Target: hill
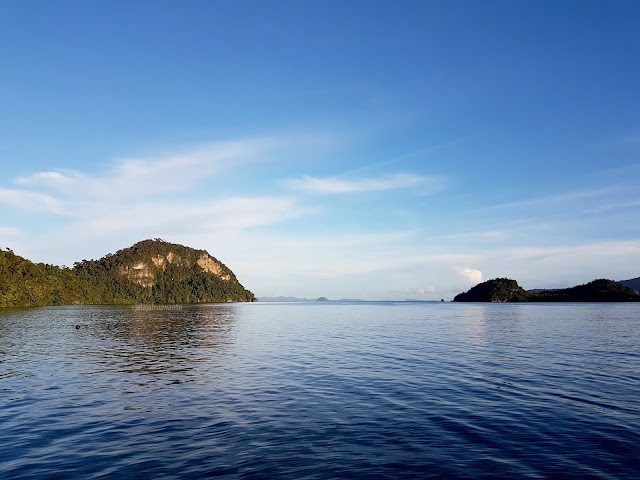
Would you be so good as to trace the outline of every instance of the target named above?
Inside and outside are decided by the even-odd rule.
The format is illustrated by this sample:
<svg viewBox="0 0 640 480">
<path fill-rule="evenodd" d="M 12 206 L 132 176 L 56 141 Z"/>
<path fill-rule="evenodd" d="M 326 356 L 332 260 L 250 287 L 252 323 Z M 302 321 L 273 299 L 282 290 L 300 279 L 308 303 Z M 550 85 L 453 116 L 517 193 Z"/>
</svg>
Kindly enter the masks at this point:
<svg viewBox="0 0 640 480">
<path fill-rule="evenodd" d="M 640 301 L 640 294 L 632 289 L 612 280 L 602 279 L 595 280 L 586 284 L 564 289 L 526 291 L 520 287 L 515 280 L 504 278 L 498 278 L 476 285 L 467 292 L 459 294 L 453 300 L 457 302 L 611 302 Z"/>
<path fill-rule="evenodd" d="M 467 292 L 456 295 L 453 300 L 455 302 L 519 302 L 526 301 L 530 298 L 531 294 L 521 288 L 515 280 L 504 278 L 498 278 L 483 282 L 473 287 Z"/>
<path fill-rule="evenodd" d="M 611 302 L 640 301 L 640 294 L 630 288 L 612 280 L 604 279 L 597 279 L 583 285 L 580 285 L 565 289 L 543 291 L 537 294 L 532 301 L 573 302 Z"/>
<path fill-rule="evenodd" d="M 636 291 L 636 292 L 640 292 L 640 277 L 639 277 L 631 279 L 617 282 L 624 286 L 629 287 Z"/>
<path fill-rule="evenodd" d="M 10 250 L 0 252 L 0 306 L 30 306 L 74 304 L 190 303 L 217 302 L 256 301 L 254 295 L 240 284 L 231 270 L 207 252 L 156 239 L 141 241 L 130 247 L 96 260 L 84 260 L 75 263 L 72 269 L 43 264 L 36 264 L 16 255 Z"/>
</svg>

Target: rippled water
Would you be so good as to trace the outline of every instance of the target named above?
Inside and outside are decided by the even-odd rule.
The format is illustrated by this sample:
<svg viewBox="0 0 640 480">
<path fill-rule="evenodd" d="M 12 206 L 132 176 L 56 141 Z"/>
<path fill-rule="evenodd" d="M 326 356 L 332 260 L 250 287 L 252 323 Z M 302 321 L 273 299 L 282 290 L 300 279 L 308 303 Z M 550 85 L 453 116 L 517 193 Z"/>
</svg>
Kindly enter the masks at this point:
<svg viewBox="0 0 640 480">
<path fill-rule="evenodd" d="M 185 306 L 182 311 L 134 311 L 126 307 L 60 307 L 0 310 L 0 478 L 278 478 L 301 479 L 358 478 L 561 478 L 640 479 L 640 304 L 542 304 L 500 305 L 384 303 L 380 304 L 256 304 Z"/>
</svg>

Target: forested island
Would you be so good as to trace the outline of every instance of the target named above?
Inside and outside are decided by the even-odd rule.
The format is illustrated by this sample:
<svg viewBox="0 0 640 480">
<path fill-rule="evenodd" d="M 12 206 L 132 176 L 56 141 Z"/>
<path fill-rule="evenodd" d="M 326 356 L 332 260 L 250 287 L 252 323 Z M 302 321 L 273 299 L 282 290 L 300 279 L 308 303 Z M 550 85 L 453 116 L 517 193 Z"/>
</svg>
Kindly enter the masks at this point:
<svg viewBox="0 0 640 480">
<path fill-rule="evenodd" d="M 473 287 L 467 292 L 458 294 L 452 301 L 457 302 L 629 302 L 640 301 L 640 294 L 632 288 L 623 284 L 632 281 L 620 282 L 604 279 L 598 279 L 586 284 L 563 289 L 535 290 L 526 291 L 514 280 L 506 278 L 498 278 L 483 282 Z"/>
<path fill-rule="evenodd" d="M 256 300 L 255 296 L 241 285 L 232 271 L 205 250 L 199 250 L 167 242 L 161 239 L 149 239 L 137 243 L 114 254 L 109 254 L 98 260 L 82 260 L 70 268 L 41 263 L 34 263 L 13 253 L 10 249 L 0 251 L 0 307 L 12 307 L 85 304 L 183 303 L 247 302 Z"/>
</svg>

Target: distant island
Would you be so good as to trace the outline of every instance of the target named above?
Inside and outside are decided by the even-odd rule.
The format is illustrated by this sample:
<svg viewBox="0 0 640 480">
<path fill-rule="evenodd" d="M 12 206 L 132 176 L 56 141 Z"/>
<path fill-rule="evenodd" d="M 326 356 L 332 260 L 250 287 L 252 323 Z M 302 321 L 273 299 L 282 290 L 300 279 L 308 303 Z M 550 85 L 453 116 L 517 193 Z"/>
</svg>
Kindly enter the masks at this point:
<svg viewBox="0 0 640 480">
<path fill-rule="evenodd" d="M 562 289 L 555 289 L 543 290 L 539 289 L 526 291 L 514 280 L 507 278 L 498 278 L 480 283 L 464 293 L 457 294 L 453 302 L 635 302 L 640 301 L 640 293 L 624 283 L 640 279 L 635 279 L 628 281 L 620 282 L 604 279 L 598 279 L 583 285 Z"/>
<path fill-rule="evenodd" d="M 312 299 L 296 297 L 292 296 L 279 296 L 275 297 L 258 297 L 258 302 L 270 303 L 283 302 L 292 303 L 315 302 L 364 302 L 364 300 L 359 299 L 347 298 L 343 298 L 336 300 L 331 300 L 325 297 L 320 297 L 316 299 Z"/>
<path fill-rule="evenodd" d="M 297 303 L 302 302 L 311 302 L 316 300 L 291 296 L 278 296 L 276 297 L 258 297 L 259 302 L 267 303 L 286 302 L 290 302 L 288 303 L 295 302 Z"/>
<path fill-rule="evenodd" d="M 98 260 L 84 260 L 75 263 L 73 269 L 41 263 L 36 264 L 7 250 L 0 249 L 0 307 L 14 307 L 83 304 L 185 303 L 196 303 L 245 302 L 256 301 L 255 296 L 241 285 L 232 271 L 205 250 L 199 250 L 157 239 L 149 239 L 137 243 L 114 254 L 109 254 Z"/>
</svg>

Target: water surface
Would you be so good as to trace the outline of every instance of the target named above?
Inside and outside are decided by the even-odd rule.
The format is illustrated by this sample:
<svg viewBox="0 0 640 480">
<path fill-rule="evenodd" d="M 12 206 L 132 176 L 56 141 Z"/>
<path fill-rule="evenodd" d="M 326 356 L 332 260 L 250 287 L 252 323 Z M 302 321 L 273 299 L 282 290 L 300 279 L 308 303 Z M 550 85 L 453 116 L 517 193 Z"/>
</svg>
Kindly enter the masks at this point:
<svg viewBox="0 0 640 480">
<path fill-rule="evenodd" d="M 0 310 L 0 478 L 275 478 L 306 479 L 353 478 L 548 478 L 640 479 L 640 304 L 522 304 L 324 303 L 320 304 L 246 304 L 185 306 L 182 311 L 135 311 L 127 307 L 56 307 Z"/>
</svg>

